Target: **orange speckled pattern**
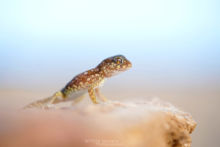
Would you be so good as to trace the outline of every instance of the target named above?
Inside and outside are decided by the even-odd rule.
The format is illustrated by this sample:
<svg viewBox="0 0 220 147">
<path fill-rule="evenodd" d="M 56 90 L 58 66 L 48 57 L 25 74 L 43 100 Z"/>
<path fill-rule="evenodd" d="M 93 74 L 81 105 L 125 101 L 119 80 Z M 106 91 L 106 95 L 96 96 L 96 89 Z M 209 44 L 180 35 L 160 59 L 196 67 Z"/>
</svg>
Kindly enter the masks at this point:
<svg viewBox="0 0 220 147">
<path fill-rule="evenodd" d="M 101 83 L 103 83 L 105 78 L 108 78 L 118 73 L 125 71 L 130 68 L 131 68 L 132 65 L 130 61 L 126 59 L 123 55 L 115 55 L 117 56 L 110 57 L 102 61 L 97 67 L 84 72 L 76 76 L 63 88 L 61 92 L 63 93 L 64 97 L 68 97 L 71 93 L 84 89 L 99 87 Z"/>
<path fill-rule="evenodd" d="M 96 99 L 96 95 L 100 96 L 100 98 L 104 101 L 108 100 L 105 97 L 99 93 L 98 87 L 100 87 L 106 78 L 112 77 L 112 76 L 124 71 L 128 70 L 132 66 L 131 62 L 126 59 L 123 55 L 115 55 L 117 56 L 110 57 L 102 61 L 97 67 L 84 72 L 74 77 L 62 90 L 57 92 L 52 96 L 32 103 L 24 107 L 24 108 L 28 108 L 37 107 L 46 108 L 48 104 L 53 104 L 65 101 L 66 100 L 70 100 L 71 94 L 82 90 L 87 90 L 89 95 L 91 99 L 94 104 L 98 104 L 97 100 Z"/>
</svg>

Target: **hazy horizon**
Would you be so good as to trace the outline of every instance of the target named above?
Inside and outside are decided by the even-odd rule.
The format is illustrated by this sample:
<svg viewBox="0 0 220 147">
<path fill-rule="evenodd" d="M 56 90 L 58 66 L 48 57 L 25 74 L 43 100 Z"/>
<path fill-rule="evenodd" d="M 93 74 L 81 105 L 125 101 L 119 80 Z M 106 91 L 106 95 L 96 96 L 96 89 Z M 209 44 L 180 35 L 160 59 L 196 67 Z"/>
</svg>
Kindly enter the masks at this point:
<svg viewBox="0 0 220 147">
<path fill-rule="evenodd" d="M 220 12 L 219 7 L 220 2 L 216 0 L 192 0 L 179 1 L 171 0 L 167 1 L 157 0 L 151 1 L 147 0 L 127 1 L 123 0 L 119 1 L 109 1 L 93 0 L 74 1 L 66 0 L 62 1 L 54 0 L 34 0 L 30 1 L 24 0 L 9 0 L 0 3 L 0 95 L 2 106 L 8 106 L 16 104 L 24 105 L 28 102 L 48 96 L 60 89 L 77 74 L 96 66 L 104 59 L 112 55 L 123 54 L 131 61 L 133 65 L 132 69 L 107 80 L 102 90 L 105 95 L 111 99 L 117 100 L 126 99 L 132 100 L 137 98 L 148 99 L 152 97 L 158 97 L 163 100 L 171 102 L 186 111 L 192 114 L 193 118 L 198 122 L 198 126 L 193 134 L 193 147 L 199 147 L 211 146 L 216 147 L 220 144 L 218 137 L 220 129 L 218 125 L 220 122 L 219 118 L 215 116 L 219 112 L 220 94 L 219 88 L 220 84 L 220 20 L 219 16 Z"/>
</svg>

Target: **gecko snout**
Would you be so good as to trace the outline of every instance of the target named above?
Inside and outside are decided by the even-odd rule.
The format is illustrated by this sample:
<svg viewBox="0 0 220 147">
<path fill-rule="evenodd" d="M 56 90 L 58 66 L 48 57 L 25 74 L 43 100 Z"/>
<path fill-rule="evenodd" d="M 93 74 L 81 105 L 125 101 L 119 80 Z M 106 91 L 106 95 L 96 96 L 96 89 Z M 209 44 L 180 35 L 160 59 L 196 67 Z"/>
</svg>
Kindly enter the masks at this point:
<svg viewBox="0 0 220 147">
<path fill-rule="evenodd" d="M 127 65 L 130 69 L 132 67 L 132 63 L 128 60 L 126 61 L 128 62 Z"/>
<path fill-rule="evenodd" d="M 117 64 L 117 69 L 120 71 L 125 71 L 131 68 L 132 67 L 132 63 L 127 59 L 123 56 L 119 57 L 123 60 L 121 62 L 118 66 Z"/>
<path fill-rule="evenodd" d="M 97 67 L 99 69 L 104 73 L 105 77 L 110 77 L 119 73 L 127 70 L 131 68 L 132 67 L 132 63 L 128 60 L 127 59 L 125 56 L 121 55 L 115 55 L 117 56 L 113 56 L 106 59 L 101 62 Z"/>
</svg>

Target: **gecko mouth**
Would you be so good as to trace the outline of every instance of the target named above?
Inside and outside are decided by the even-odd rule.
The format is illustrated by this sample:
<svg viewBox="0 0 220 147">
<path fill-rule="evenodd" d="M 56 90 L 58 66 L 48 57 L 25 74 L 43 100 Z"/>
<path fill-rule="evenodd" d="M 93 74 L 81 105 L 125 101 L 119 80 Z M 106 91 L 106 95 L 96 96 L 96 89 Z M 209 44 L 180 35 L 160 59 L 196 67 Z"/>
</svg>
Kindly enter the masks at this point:
<svg viewBox="0 0 220 147">
<path fill-rule="evenodd" d="M 132 63 L 130 62 L 128 65 L 129 69 L 130 68 L 132 67 Z"/>
<path fill-rule="evenodd" d="M 128 64 L 127 62 L 127 67 L 130 68 L 132 67 L 132 63 L 131 62 L 127 60 Z"/>
<path fill-rule="evenodd" d="M 120 68 L 119 67 L 118 72 L 122 72 L 128 70 L 132 67 L 132 64 L 129 62 L 128 64 L 124 65 Z"/>
</svg>

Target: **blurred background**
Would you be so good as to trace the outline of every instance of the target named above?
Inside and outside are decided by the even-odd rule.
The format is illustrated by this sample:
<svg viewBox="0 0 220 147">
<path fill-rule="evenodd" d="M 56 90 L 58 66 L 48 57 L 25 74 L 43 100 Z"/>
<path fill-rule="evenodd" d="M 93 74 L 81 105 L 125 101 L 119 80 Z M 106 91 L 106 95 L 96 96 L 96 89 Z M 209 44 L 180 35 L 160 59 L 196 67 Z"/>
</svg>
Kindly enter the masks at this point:
<svg viewBox="0 0 220 147">
<path fill-rule="evenodd" d="M 107 80 L 102 91 L 108 98 L 114 100 L 127 99 L 131 100 L 142 99 L 149 100 L 154 97 L 170 102 L 185 111 L 189 112 L 198 123 L 196 130 L 192 133 L 193 147 L 205 147 L 210 146 L 215 147 L 219 146 L 220 119 L 219 115 L 220 93 L 220 2 L 217 0 L 186 0 L 182 1 L 178 0 L 113 0 L 109 1 L 97 0 L 20 0 L 0 1 L 0 94 L 1 107 L 9 107 L 22 106 L 34 100 L 49 96 L 62 87 L 77 74 L 94 67 L 107 57 L 119 54 L 125 55 L 133 64 L 133 69 Z"/>
</svg>

